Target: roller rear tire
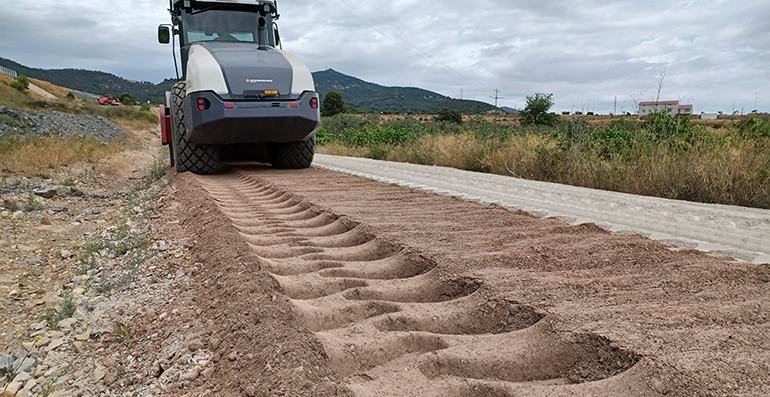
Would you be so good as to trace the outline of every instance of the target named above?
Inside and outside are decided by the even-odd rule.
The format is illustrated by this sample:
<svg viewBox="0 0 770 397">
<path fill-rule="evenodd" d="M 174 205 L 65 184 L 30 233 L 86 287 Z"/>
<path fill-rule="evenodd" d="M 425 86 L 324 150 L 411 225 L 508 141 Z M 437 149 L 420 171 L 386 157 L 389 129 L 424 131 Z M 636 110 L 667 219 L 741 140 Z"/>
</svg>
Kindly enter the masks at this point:
<svg viewBox="0 0 770 397">
<path fill-rule="evenodd" d="M 220 158 L 218 149 L 212 145 L 198 145 L 187 140 L 186 135 L 187 129 L 182 105 L 186 94 L 185 92 L 186 82 L 177 82 L 173 88 L 171 98 L 172 133 L 173 137 L 172 147 L 173 153 L 172 160 L 175 164 L 178 172 L 184 172 L 188 171 L 198 174 L 213 174 L 219 171 L 220 165 Z"/>
<path fill-rule="evenodd" d="M 302 169 L 310 167 L 313 161 L 316 143 L 314 134 L 311 138 L 299 142 L 283 143 L 274 143 L 269 145 L 270 160 L 273 167 L 283 169 Z"/>
</svg>

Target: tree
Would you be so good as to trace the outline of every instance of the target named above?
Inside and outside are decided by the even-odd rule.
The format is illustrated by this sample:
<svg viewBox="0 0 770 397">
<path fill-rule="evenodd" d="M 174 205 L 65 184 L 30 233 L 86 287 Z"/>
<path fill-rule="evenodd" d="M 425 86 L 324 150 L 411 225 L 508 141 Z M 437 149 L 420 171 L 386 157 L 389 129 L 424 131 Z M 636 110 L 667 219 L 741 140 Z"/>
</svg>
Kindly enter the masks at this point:
<svg viewBox="0 0 770 397">
<path fill-rule="evenodd" d="M 450 122 L 458 124 L 462 124 L 463 120 L 462 119 L 462 115 L 458 109 L 449 107 L 445 107 L 437 114 L 436 120 Z"/>
<path fill-rule="evenodd" d="M 72 92 L 68 92 L 67 96 L 65 97 L 70 100 L 74 100 L 75 98 L 74 94 Z"/>
<path fill-rule="evenodd" d="M 16 89 L 20 92 L 23 92 L 29 88 L 29 81 L 27 77 L 23 75 L 18 75 L 15 81 L 10 83 L 11 87 Z"/>
<path fill-rule="evenodd" d="M 123 104 L 129 106 L 134 105 L 134 101 L 130 94 L 126 93 L 120 95 L 116 98 Z"/>
<path fill-rule="evenodd" d="M 548 112 L 554 104 L 553 98 L 553 94 L 536 93 L 534 96 L 527 96 L 526 99 L 527 99 L 525 109 L 520 112 L 522 126 L 523 125 L 544 125 L 553 127 L 556 123 L 556 114 Z"/>
<path fill-rule="evenodd" d="M 320 111 L 322 116 L 326 117 L 330 117 L 344 112 L 345 108 L 345 104 L 343 100 L 342 96 L 339 92 L 335 91 L 329 91 L 322 102 Z"/>
<path fill-rule="evenodd" d="M 357 113 L 357 109 L 355 105 L 353 103 L 349 102 L 345 102 L 343 106 L 343 113 L 348 114 L 353 114 Z"/>
</svg>

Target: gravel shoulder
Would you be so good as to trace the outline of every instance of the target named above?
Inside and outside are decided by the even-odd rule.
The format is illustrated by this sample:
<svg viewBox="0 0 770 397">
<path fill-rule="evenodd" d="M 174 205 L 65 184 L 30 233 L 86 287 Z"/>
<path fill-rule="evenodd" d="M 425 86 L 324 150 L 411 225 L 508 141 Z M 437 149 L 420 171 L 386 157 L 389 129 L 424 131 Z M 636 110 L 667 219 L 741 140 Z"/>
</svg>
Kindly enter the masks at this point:
<svg viewBox="0 0 770 397">
<path fill-rule="evenodd" d="M 0 325 L 0 396 L 39 396 L 101 395 L 117 374 L 118 368 L 112 355 L 129 336 L 130 317 L 124 316 L 127 307 L 136 301 L 133 265 L 148 262 L 150 219 L 156 205 L 152 197 L 160 190 L 160 185 L 146 185 L 148 172 L 158 160 L 160 154 L 156 131 L 129 132 L 104 120 L 74 134 L 110 141 L 119 135 L 131 143 L 124 152 L 97 162 L 76 164 L 58 169 L 45 170 L 46 178 L 4 173 L 0 187 L 0 303 L 2 310 Z M 14 112 L 14 117 L 29 117 L 40 122 L 37 129 L 21 128 L 20 134 L 66 135 L 83 121 L 78 115 L 46 114 L 42 117 L 23 116 Z"/>
<path fill-rule="evenodd" d="M 558 218 L 572 224 L 595 223 L 610 231 L 643 235 L 652 239 L 757 263 L 770 263 L 770 210 L 732 206 L 696 203 L 598 190 L 448 168 L 327 155 L 318 155 L 314 164 L 319 167 L 413 188 L 485 203 L 494 203 L 513 210 L 523 210 L 537 216 Z"/>
</svg>

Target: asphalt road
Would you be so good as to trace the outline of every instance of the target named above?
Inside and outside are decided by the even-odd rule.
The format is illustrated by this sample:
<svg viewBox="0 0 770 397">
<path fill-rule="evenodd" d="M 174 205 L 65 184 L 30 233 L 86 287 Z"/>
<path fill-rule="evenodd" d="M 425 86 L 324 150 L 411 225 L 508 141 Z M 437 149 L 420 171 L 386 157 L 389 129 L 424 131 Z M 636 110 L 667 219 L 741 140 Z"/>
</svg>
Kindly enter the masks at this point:
<svg viewBox="0 0 770 397">
<path fill-rule="evenodd" d="M 313 163 L 317 167 L 472 201 L 499 205 L 514 210 L 522 210 L 541 217 L 556 217 L 571 224 L 594 223 L 613 232 L 643 235 L 656 240 L 755 263 L 770 263 L 770 210 L 690 202 L 605 191 L 460 170 L 445 167 L 429 166 L 317 154 Z"/>
</svg>

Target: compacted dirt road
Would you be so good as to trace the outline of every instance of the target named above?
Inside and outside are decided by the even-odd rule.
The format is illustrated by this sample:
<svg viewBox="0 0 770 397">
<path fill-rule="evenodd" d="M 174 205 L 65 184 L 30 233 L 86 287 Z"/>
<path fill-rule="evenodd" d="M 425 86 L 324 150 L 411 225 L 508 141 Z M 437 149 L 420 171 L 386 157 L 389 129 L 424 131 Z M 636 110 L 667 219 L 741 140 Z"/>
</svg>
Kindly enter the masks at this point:
<svg viewBox="0 0 770 397">
<path fill-rule="evenodd" d="M 285 171 L 252 165 L 235 165 L 223 174 L 213 176 L 177 175 L 163 196 L 157 234 L 172 241 L 183 240 L 189 251 L 178 266 L 187 281 L 166 306 L 145 314 L 135 335 L 154 335 L 135 355 L 144 358 L 152 374 L 158 378 L 180 354 L 168 353 L 169 340 L 184 344 L 206 359 L 165 389 L 163 395 L 424 396 L 761 396 L 770 394 L 770 267 L 669 245 L 640 236 L 610 233 L 592 224 L 570 225 L 558 219 L 545 219 L 495 206 L 463 201 L 319 169 Z M 160 311 L 178 313 L 173 322 L 157 320 Z"/>
</svg>

